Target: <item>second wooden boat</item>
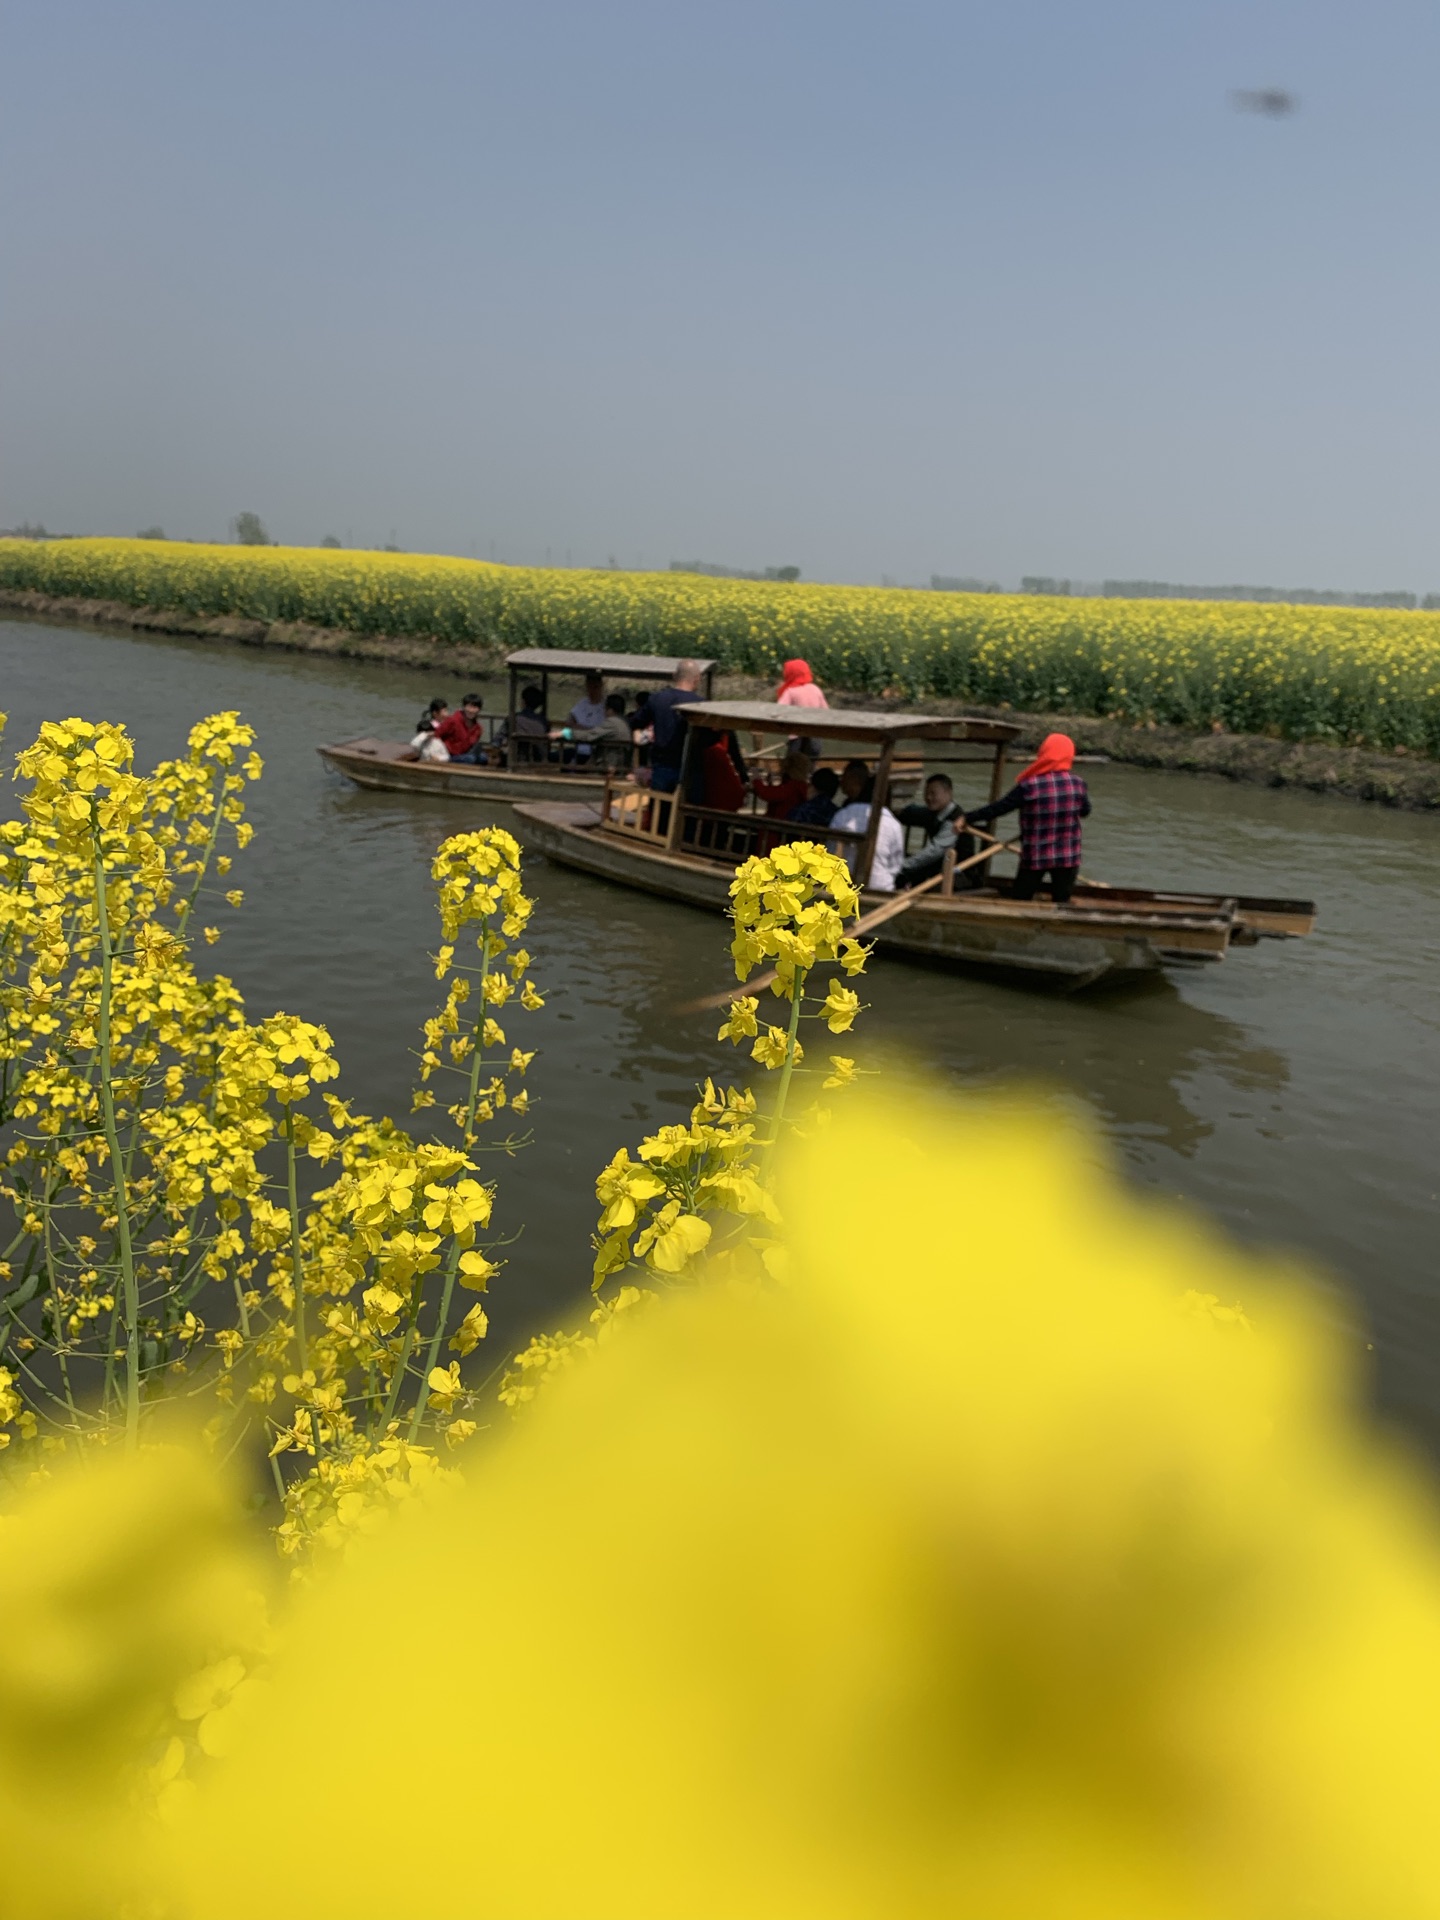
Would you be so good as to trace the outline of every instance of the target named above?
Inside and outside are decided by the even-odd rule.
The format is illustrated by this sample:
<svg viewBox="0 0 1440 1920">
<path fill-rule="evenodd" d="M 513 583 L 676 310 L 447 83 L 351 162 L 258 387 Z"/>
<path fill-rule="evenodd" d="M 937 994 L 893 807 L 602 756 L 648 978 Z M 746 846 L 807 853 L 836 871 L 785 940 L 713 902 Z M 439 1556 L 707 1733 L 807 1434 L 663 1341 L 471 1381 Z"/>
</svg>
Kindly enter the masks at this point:
<svg viewBox="0 0 1440 1920">
<path fill-rule="evenodd" d="M 505 659 L 509 677 L 508 717 L 503 736 L 494 732 L 497 715 L 486 718 L 488 764 L 419 761 L 405 741 L 365 736 L 317 748 L 324 763 L 361 787 L 422 795 L 507 803 L 520 799 L 601 797 L 609 774 L 630 769 L 639 754 L 622 743 L 604 742 L 604 756 L 592 760 L 566 759 L 567 743 L 517 736 L 518 693 L 522 680 L 531 679 L 542 689 L 541 715 L 548 720 L 551 678 L 583 679 L 592 674 L 613 681 L 661 682 L 671 680 L 682 661 L 673 657 L 536 648 L 515 651 Z M 707 658 L 690 663 L 699 671 L 701 690 L 708 695 L 715 662 Z"/>
</svg>

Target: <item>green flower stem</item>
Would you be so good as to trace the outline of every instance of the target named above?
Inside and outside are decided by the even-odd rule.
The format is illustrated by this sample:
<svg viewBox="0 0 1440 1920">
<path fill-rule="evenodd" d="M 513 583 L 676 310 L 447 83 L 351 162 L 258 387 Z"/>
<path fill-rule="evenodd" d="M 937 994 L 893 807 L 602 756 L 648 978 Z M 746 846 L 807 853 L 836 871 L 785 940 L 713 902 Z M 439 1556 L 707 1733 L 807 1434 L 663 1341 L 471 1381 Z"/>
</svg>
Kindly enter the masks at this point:
<svg viewBox="0 0 1440 1920">
<path fill-rule="evenodd" d="M 98 926 L 101 948 L 101 981 L 98 1059 L 103 1124 L 115 1188 L 115 1204 L 122 1282 L 126 1344 L 125 1432 L 127 1448 L 138 1447 L 140 1406 L 139 1299 L 129 1215 L 129 1201 L 124 1162 L 118 1132 L 112 1076 L 111 1031 L 114 955 L 108 915 L 105 870 L 98 827 L 92 825 Z"/>
<path fill-rule="evenodd" d="M 457 1239 L 452 1238 L 443 1284 L 438 1317 L 432 1334 L 412 1417 L 409 1437 L 412 1442 L 416 1441 L 422 1428 L 430 1373 L 436 1366 L 451 1306 L 462 1249 Z M 473 1028 L 475 1036 L 464 1134 L 467 1144 L 473 1131 L 480 1073 L 484 1052 L 484 1029 L 487 1012 L 485 989 L 490 967 L 490 940 L 488 926 L 482 951 L 478 1013 Z"/>
<path fill-rule="evenodd" d="M 177 916 L 177 931 L 182 938 L 186 935 L 189 918 L 208 871 L 217 841 L 225 802 L 225 771 L 222 766 L 219 770 L 220 783 L 214 812 L 198 870 L 188 896 L 182 903 Z"/>
<path fill-rule="evenodd" d="M 781 1072 L 772 1119 L 772 1133 L 765 1150 L 764 1164 L 768 1171 L 770 1159 L 779 1140 L 796 1056 L 798 1024 L 808 970 L 795 976 L 785 1058 Z"/>
<path fill-rule="evenodd" d="M 292 1104 L 286 1103 L 284 1124 L 287 1150 L 287 1171 L 291 1242 L 292 1285 L 295 1302 L 295 1322 L 299 1369 L 302 1374 L 308 1369 L 308 1347 L 301 1261 L 296 1152 Z"/>
</svg>

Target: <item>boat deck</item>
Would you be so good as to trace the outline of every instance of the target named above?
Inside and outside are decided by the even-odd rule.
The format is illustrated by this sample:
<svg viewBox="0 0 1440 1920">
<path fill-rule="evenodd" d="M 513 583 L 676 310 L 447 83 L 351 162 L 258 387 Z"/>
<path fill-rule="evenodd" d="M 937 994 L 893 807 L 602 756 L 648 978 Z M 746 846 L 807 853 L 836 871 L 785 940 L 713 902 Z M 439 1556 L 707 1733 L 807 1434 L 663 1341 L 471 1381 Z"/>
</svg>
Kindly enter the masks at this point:
<svg viewBox="0 0 1440 1920">
<path fill-rule="evenodd" d="M 371 789 L 504 802 L 521 798 L 542 799 L 604 792 L 604 771 L 572 770 L 549 762 L 530 767 L 479 766 L 460 762 L 429 762 L 406 758 L 411 750 L 406 742 L 364 737 L 346 742 L 320 746 L 317 751 L 324 762 L 359 785 Z"/>
<path fill-rule="evenodd" d="M 1080 987 L 1108 975 L 1148 973 L 1170 964 L 1201 964 L 1222 960 L 1232 945 L 1252 945 L 1264 937 L 1291 937 L 1311 930 L 1315 910 L 1309 902 L 1260 900 L 1187 892 L 1153 892 L 1082 883 L 1064 907 L 1043 899 L 1019 902 L 1008 897 L 1007 881 L 1001 880 L 977 889 L 947 895 L 927 894 L 876 931 L 875 938 L 885 948 L 930 958 L 1048 974 Z M 516 805 L 525 838 L 553 859 L 604 878 L 715 911 L 727 908 L 733 867 L 681 849 L 672 850 L 602 827 L 599 806 L 539 800 Z M 862 912 L 894 897 L 866 890 Z"/>
</svg>

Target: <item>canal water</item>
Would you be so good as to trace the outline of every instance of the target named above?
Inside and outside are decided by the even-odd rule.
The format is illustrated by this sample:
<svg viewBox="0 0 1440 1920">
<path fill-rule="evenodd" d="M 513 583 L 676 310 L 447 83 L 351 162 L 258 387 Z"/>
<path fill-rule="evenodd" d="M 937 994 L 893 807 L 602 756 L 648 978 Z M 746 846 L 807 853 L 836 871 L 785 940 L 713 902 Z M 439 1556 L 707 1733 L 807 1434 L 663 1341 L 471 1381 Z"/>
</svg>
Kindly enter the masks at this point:
<svg viewBox="0 0 1440 1920">
<path fill-rule="evenodd" d="M 1435 1248 L 1440 1049 L 1434 981 L 1440 954 L 1440 820 L 1194 776 L 1101 765 L 1085 769 L 1096 805 L 1086 832 L 1086 870 L 1112 882 L 1316 898 L 1321 918 L 1311 939 L 1236 951 L 1221 965 L 1083 996 L 881 959 L 871 966 L 854 1051 L 871 1059 L 908 1060 L 953 1089 L 1024 1083 L 1090 1117 L 1133 1184 L 1190 1203 L 1244 1242 L 1300 1255 L 1325 1284 L 1337 1319 L 1373 1345 L 1380 1402 L 1427 1443 L 1440 1446 L 1440 1285 Z M 179 751 L 195 718 L 235 707 L 256 727 L 268 770 L 248 799 L 257 837 L 233 877 L 248 895 L 239 913 L 222 909 L 223 942 L 200 960 L 236 979 L 254 1016 L 280 1008 L 327 1024 L 344 1067 L 338 1088 L 368 1112 L 408 1115 L 418 1026 L 434 1008 L 436 923 L 427 865 L 440 838 L 490 821 L 515 826 L 509 808 L 359 791 L 325 769 L 313 750 L 318 741 L 407 731 L 430 695 L 458 684 L 408 670 L 0 618 L 8 754 L 29 742 L 43 717 L 117 718 L 132 728 L 142 765 Z M 491 1298 L 496 1351 L 571 1315 L 587 1290 L 594 1175 L 618 1147 L 688 1111 L 695 1082 L 708 1074 L 743 1077 L 749 1059 L 714 1039 L 717 1017 L 674 1010 L 731 979 L 723 921 L 535 861 L 526 879 L 539 905 L 527 937 L 547 1007 L 512 1021 L 512 1038 L 541 1050 L 531 1071 L 536 1141 L 514 1163 L 499 1163 L 501 1228 L 521 1231 Z M 983 1168 L 956 1171 L 956 1223 L 983 1203 Z"/>
</svg>

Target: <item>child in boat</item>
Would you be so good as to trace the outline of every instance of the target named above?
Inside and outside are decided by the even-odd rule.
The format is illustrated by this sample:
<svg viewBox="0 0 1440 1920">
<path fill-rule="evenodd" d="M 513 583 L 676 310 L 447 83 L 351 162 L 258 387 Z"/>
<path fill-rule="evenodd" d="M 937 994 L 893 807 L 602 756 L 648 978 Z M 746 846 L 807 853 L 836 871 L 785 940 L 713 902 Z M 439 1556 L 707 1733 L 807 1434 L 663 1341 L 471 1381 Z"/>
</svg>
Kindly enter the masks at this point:
<svg viewBox="0 0 1440 1920">
<path fill-rule="evenodd" d="M 1057 907 L 1069 902 L 1081 863 L 1081 821 L 1092 812 L 1086 783 L 1072 771 L 1076 745 L 1068 736 L 1056 733 L 1046 736 L 1035 759 L 1020 774 L 1014 787 L 999 799 L 967 814 L 969 824 L 981 825 L 1018 808 L 1020 812 L 1021 838 L 1020 865 L 1011 887 L 1012 899 L 1031 900 L 1048 874 L 1052 900 Z"/>
<path fill-rule="evenodd" d="M 834 829 L 861 836 L 868 832 L 875 784 L 865 761 L 853 760 L 847 764 L 840 777 L 840 787 L 846 802 L 834 815 L 830 825 Z M 904 831 L 895 815 L 886 807 L 882 807 L 869 880 L 859 883 L 877 891 L 890 892 L 895 890 L 896 876 L 904 860 Z M 840 853 L 850 866 L 852 874 L 862 846 L 853 840 L 831 843 L 831 850 Z"/>
<path fill-rule="evenodd" d="M 757 779 L 752 780 L 752 791 L 756 798 L 765 802 L 766 817 L 779 820 L 790 819 L 807 798 L 811 763 L 807 756 L 798 752 L 790 752 L 785 755 L 780 768 L 780 779 L 772 781 Z"/>
<path fill-rule="evenodd" d="M 433 730 L 421 728 L 412 739 L 404 757 L 424 762 L 447 763 L 451 758 L 444 744 Z"/>
<path fill-rule="evenodd" d="M 839 785 L 839 776 L 832 767 L 819 767 L 810 778 L 807 798 L 793 810 L 789 817 L 791 823 L 827 827 L 836 813 L 836 795 Z"/>
<path fill-rule="evenodd" d="M 417 724 L 417 729 L 409 744 L 404 758 L 437 763 L 448 761 L 451 756 L 435 730 L 448 712 L 447 704 L 442 698 L 433 699 Z"/>
<path fill-rule="evenodd" d="M 471 764 L 485 764 L 486 757 L 482 745 L 482 720 L 483 702 L 478 692 L 465 695 L 459 709 L 445 716 L 437 726 L 436 733 L 451 760 Z"/>
</svg>

